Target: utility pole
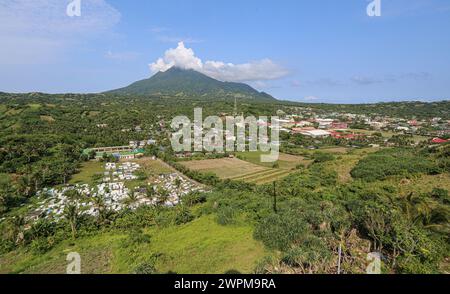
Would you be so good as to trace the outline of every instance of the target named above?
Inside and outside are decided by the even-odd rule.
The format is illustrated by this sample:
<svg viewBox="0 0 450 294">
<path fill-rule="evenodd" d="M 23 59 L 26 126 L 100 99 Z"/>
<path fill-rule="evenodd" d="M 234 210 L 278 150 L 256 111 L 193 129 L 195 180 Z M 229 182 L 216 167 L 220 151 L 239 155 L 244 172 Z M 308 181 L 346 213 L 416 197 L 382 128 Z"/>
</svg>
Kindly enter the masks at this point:
<svg viewBox="0 0 450 294">
<path fill-rule="evenodd" d="M 276 187 L 276 182 L 273 182 L 273 209 L 276 214 L 277 212 L 277 202 Z"/>
<path fill-rule="evenodd" d="M 341 271 L 341 260 L 342 248 L 342 244 L 339 244 L 338 253 L 339 254 L 338 261 L 338 270 L 337 274 L 339 275 Z"/>
</svg>

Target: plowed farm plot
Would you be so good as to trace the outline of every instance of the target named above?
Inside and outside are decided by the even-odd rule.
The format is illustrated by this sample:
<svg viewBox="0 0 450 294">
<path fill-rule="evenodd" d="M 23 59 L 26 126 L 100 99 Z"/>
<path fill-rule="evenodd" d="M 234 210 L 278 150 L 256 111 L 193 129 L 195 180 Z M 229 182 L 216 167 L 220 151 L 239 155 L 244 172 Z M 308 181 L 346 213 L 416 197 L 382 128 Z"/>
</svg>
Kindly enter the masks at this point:
<svg viewBox="0 0 450 294">
<path fill-rule="evenodd" d="M 288 175 L 291 171 L 283 169 L 269 168 L 235 158 L 224 158 L 222 159 L 201 160 L 182 162 L 181 164 L 192 170 L 199 171 L 205 173 L 213 173 L 222 179 L 227 179 L 239 181 L 244 181 L 249 183 L 262 184 L 268 183 L 282 178 Z"/>
</svg>

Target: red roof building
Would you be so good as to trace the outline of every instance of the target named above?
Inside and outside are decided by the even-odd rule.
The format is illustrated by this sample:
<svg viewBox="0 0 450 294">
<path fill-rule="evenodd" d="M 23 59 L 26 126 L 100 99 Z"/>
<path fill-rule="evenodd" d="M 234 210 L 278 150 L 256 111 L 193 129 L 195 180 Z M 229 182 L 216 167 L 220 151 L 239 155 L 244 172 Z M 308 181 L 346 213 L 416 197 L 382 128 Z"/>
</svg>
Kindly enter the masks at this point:
<svg viewBox="0 0 450 294">
<path fill-rule="evenodd" d="M 439 138 L 434 138 L 433 140 L 432 138 L 432 143 L 438 144 L 442 144 L 448 142 L 448 140 L 446 140 Z"/>
<path fill-rule="evenodd" d="M 331 135 L 333 138 L 340 139 L 346 139 L 351 140 L 366 136 L 363 134 L 359 134 L 347 133 L 347 134 L 339 132 L 332 132 Z"/>
</svg>

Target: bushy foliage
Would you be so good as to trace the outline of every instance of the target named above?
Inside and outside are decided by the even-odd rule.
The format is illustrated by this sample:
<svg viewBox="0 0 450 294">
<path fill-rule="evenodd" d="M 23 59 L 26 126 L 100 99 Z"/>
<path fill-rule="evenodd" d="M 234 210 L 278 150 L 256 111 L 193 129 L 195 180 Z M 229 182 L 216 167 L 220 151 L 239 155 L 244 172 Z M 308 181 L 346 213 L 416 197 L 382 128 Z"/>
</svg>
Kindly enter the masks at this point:
<svg viewBox="0 0 450 294">
<path fill-rule="evenodd" d="M 217 209 L 217 217 L 216 219 L 218 224 L 223 225 L 229 225 L 235 223 L 236 212 L 235 211 L 232 207 L 228 206 L 224 206 Z"/>
<path fill-rule="evenodd" d="M 433 174 L 439 173 L 439 168 L 432 160 L 420 153 L 412 149 L 407 149 L 403 148 L 401 149 L 393 149 L 383 150 L 369 155 L 360 161 L 357 165 L 351 172 L 352 177 L 356 179 L 362 179 L 366 181 L 370 181 L 383 180 L 390 176 L 407 176 L 418 173 Z"/>
<path fill-rule="evenodd" d="M 316 163 L 320 163 L 334 160 L 335 158 L 335 156 L 333 154 L 324 152 L 315 152 L 313 156 L 314 162 Z"/>
<path fill-rule="evenodd" d="M 146 244 L 150 243 L 150 236 L 144 233 L 142 229 L 133 229 L 122 242 L 122 246 L 126 248 L 129 247 L 136 246 L 134 245 Z"/>
<path fill-rule="evenodd" d="M 176 225 L 180 225 L 188 223 L 195 219 L 194 215 L 191 212 L 187 206 L 181 205 L 176 208 L 176 212 L 174 220 L 174 222 Z"/>
</svg>

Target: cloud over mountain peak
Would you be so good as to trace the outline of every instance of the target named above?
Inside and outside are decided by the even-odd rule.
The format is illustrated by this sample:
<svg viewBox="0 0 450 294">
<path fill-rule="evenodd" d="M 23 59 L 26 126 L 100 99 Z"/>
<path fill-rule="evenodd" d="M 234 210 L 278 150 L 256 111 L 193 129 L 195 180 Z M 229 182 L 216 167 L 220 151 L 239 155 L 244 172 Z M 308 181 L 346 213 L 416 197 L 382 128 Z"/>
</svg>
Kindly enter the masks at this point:
<svg viewBox="0 0 450 294">
<path fill-rule="evenodd" d="M 242 64 L 227 63 L 220 61 L 207 61 L 203 62 L 200 58 L 196 56 L 192 48 L 186 48 L 184 42 L 179 42 L 177 48 L 172 48 L 166 51 L 163 57 L 150 64 L 150 68 L 153 73 L 161 71 L 163 72 L 175 66 L 185 69 L 193 69 L 216 79 L 223 81 L 244 82 L 270 80 L 282 78 L 288 74 L 287 69 L 269 59 L 265 59 Z"/>
</svg>

